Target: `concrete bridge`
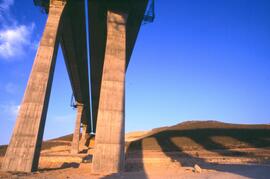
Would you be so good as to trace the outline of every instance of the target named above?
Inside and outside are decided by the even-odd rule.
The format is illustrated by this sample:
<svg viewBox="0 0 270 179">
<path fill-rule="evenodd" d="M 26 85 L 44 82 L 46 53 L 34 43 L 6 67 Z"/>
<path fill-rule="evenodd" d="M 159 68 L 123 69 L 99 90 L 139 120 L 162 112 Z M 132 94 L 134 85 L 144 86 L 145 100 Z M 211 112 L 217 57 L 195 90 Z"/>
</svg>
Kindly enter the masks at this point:
<svg viewBox="0 0 270 179">
<path fill-rule="evenodd" d="M 87 44 L 87 38 L 85 10 L 85 4 L 84 0 L 35 0 L 48 14 L 46 25 L 38 48 L 32 69 L 18 115 L 11 139 L 2 166 L 2 171 L 9 171 L 30 172 L 38 170 L 38 165 L 51 89 L 56 59 L 56 56 L 59 44 L 61 45 L 75 100 L 77 109 L 76 125 L 74 131 L 71 153 L 75 154 L 79 152 L 79 142 L 84 143 L 91 130 L 96 134 L 95 139 L 95 150 L 92 162 L 92 170 L 94 173 L 115 172 L 119 172 L 123 170 L 125 157 L 124 151 L 125 101 L 125 75 L 140 27 L 148 4 L 148 0 L 88 0 L 88 15 L 90 51 L 90 80 L 88 75 Z M 91 95 L 89 92 L 89 80 L 91 83 Z M 82 137 L 80 138 L 81 127 L 82 129 Z M 91 118 L 90 111 L 92 111 L 92 120 Z M 90 105 L 90 94 L 92 100 Z"/>
</svg>

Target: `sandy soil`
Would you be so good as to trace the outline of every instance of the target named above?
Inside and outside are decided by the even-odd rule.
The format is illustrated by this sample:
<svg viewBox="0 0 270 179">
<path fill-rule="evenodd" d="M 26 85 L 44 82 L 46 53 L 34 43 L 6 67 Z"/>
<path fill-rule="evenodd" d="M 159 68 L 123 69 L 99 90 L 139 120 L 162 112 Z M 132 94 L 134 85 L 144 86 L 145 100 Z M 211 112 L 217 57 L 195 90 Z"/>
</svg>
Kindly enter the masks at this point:
<svg viewBox="0 0 270 179">
<path fill-rule="evenodd" d="M 81 146 L 82 153 L 73 156 L 69 152 L 72 136 L 70 135 L 44 142 L 43 144 L 38 171 L 30 174 L 22 173 L 18 173 L 0 172 L 0 178 L 38 178 L 42 179 L 51 178 L 56 179 L 79 178 L 126 178 L 130 179 L 145 178 L 218 178 L 223 179 L 227 178 L 231 179 L 238 178 L 269 178 L 270 170 L 270 125 L 237 125 L 212 122 L 188 122 L 173 126 L 155 129 L 151 131 L 134 132 L 126 135 L 126 171 L 120 174 L 98 175 L 91 173 L 91 159 L 94 148 L 94 140 L 89 140 L 87 146 Z M 0 146 L 0 165 L 5 152 L 6 146 Z M 196 165 L 200 167 L 193 167 Z"/>
</svg>

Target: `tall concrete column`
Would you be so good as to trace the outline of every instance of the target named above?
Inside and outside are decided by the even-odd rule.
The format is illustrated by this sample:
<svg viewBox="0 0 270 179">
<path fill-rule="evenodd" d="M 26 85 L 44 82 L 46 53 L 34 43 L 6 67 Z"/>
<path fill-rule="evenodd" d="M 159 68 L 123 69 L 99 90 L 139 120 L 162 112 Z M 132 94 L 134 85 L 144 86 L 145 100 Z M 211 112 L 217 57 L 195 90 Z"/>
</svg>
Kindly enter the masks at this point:
<svg viewBox="0 0 270 179">
<path fill-rule="evenodd" d="M 103 71 L 101 87 L 99 106 L 97 120 L 97 125 L 95 143 L 95 147 L 92 165 L 92 172 L 97 173 L 113 173 L 122 171 L 124 168 L 124 127 L 125 111 L 124 107 L 125 93 L 125 82 L 126 60 L 126 25 L 127 15 L 125 14 L 113 11 L 107 11 L 107 37 Z"/>
<path fill-rule="evenodd" d="M 77 104 L 77 113 L 75 127 L 73 135 L 73 139 L 71 149 L 71 153 L 73 154 L 77 154 L 79 153 L 79 149 L 80 133 L 81 123 L 83 116 L 84 111 L 84 107 L 83 104 Z"/>
<path fill-rule="evenodd" d="M 89 126 L 82 124 L 82 128 L 81 126 L 82 129 L 80 143 L 80 145 L 82 148 L 86 146 L 86 143 L 89 136 L 87 128 Z"/>
<path fill-rule="evenodd" d="M 58 38 L 61 16 L 65 6 L 65 2 L 58 0 L 51 0 L 48 17 L 45 29 L 37 51 L 35 59 L 25 92 L 20 108 L 9 146 L 5 155 L 2 165 L 2 171 L 12 171 L 29 172 L 37 170 L 39 159 L 43 135 L 45 122 L 47 111 L 53 76 L 58 46 Z"/>
</svg>

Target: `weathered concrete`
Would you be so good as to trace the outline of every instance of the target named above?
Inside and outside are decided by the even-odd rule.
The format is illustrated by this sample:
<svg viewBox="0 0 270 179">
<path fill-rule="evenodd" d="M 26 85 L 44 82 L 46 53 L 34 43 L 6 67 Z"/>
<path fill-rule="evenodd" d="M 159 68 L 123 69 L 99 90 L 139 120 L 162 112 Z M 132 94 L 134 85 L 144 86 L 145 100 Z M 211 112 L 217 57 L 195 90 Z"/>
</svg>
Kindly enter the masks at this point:
<svg viewBox="0 0 270 179">
<path fill-rule="evenodd" d="M 97 125 L 95 143 L 95 149 L 93 157 L 93 164 L 92 171 L 95 173 L 112 173 L 122 171 L 124 168 L 124 127 L 125 111 L 124 107 L 125 93 L 126 52 L 126 25 L 127 15 L 123 13 L 108 10 L 107 15 L 107 37 L 105 54 L 101 87 L 98 113 L 97 120 Z"/>
<path fill-rule="evenodd" d="M 82 132 L 81 130 L 81 135 L 80 142 L 79 142 L 81 147 L 84 148 L 86 145 L 87 140 L 89 139 L 90 135 L 87 131 L 87 125 L 82 124 L 81 128 Z"/>
<path fill-rule="evenodd" d="M 83 0 L 71 0 L 67 2 L 65 13 L 63 17 L 63 30 L 61 34 L 61 38 L 60 42 L 67 69 L 69 76 L 74 97 L 76 102 L 83 104 L 85 108 L 84 107 L 85 112 L 84 113 L 85 117 L 81 120 L 82 124 L 87 125 L 87 133 L 91 127 L 90 107 L 89 82 L 88 70 L 87 51 L 86 33 L 85 24 L 86 24 L 85 19 L 85 15 L 84 8 L 85 10 L 85 5 Z"/>
<path fill-rule="evenodd" d="M 141 25 L 145 10 L 149 1 L 147 0 L 88 0 L 89 31 L 90 33 L 89 39 L 90 43 L 90 52 L 91 74 L 91 93 L 92 107 L 93 129 L 96 133 L 96 125 L 98 109 L 99 105 L 101 84 L 105 50 L 106 44 L 106 23 L 107 25 L 106 18 L 107 9 L 112 9 L 123 12 L 128 13 L 128 18 L 126 24 L 126 70 L 132 54 L 132 53 Z"/>
<path fill-rule="evenodd" d="M 79 150 L 79 144 L 84 145 L 88 137 L 91 127 L 96 133 L 96 152 L 93 161 L 93 171 L 97 173 L 102 172 L 117 172 L 122 170 L 124 165 L 124 128 L 125 72 L 133 50 L 148 0 L 88 0 L 89 19 L 91 71 L 92 110 L 93 122 L 91 126 L 89 84 L 87 54 L 85 20 L 85 5 L 83 0 L 50 0 L 50 3 L 44 3 L 45 8 L 49 15 L 46 26 L 37 54 L 17 119 L 12 138 L 5 157 L 2 169 L 6 171 L 21 171 L 26 172 L 33 171 L 37 169 L 50 93 L 59 39 L 60 39 L 61 45 L 75 100 L 84 106 L 83 110 L 77 114 L 76 128 L 74 134 L 74 142 L 72 146 L 72 151 L 76 154 Z M 79 142 L 80 130 L 81 124 L 83 127 L 81 140 Z M 64 30 L 59 32 L 59 27 Z"/>
<path fill-rule="evenodd" d="M 58 45 L 59 28 L 61 23 L 61 16 L 65 6 L 63 1 L 52 0 L 50 6 L 49 14 L 44 32 L 38 49 L 26 89 L 13 132 L 2 166 L 2 170 L 7 171 L 14 171 L 29 172 L 37 170 L 43 135 L 45 122 L 52 82 Z"/>
<path fill-rule="evenodd" d="M 84 109 L 84 105 L 82 104 L 77 103 L 77 113 L 75 127 L 73 135 L 73 137 L 71 149 L 71 153 L 74 154 L 78 154 L 79 152 L 79 148 L 80 134 L 81 122 L 83 117 Z"/>
<path fill-rule="evenodd" d="M 91 75 L 91 99 L 92 103 L 91 103 L 93 123 L 93 132 L 96 132 L 96 125 L 98 109 L 99 104 L 100 92 L 102 76 L 102 72 L 103 68 L 104 58 L 106 43 L 106 15 L 107 9 L 103 7 L 105 6 L 102 1 L 96 0 L 89 0 L 88 2 L 89 24 L 90 40 L 89 38 L 90 46 L 90 61 L 91 67 L 90 65 L 91 71 L 90 69 Z"/>
<path fill-rule="evenodd" d="M 89 87 L 88 65 L 87 58 L 86 31 L 85 26 L 85 11 L 84 13 L 85 5 L 83 0 L 77 1 L 68 1 L 64 15 L 63 22 L 63 30 L 61 34 L 61 38 L 60 42 L 70 80 L 73 93 L 75 99 L 78 105 L 77 114 L 76 124 L 74 133 L 73 138 L 73 143 L 71 147 L 71 153 L 75 154 L 80 151 L 79 147 L 81 142 L 79 142 L 80 130 L 81 125 L 83 125 L 85 130 L 83 131 L 85 135 L 90 132 L 91 125 Z M 84 105 L 83 110 L 79 109 L 80 105 Z"/>
</svg>

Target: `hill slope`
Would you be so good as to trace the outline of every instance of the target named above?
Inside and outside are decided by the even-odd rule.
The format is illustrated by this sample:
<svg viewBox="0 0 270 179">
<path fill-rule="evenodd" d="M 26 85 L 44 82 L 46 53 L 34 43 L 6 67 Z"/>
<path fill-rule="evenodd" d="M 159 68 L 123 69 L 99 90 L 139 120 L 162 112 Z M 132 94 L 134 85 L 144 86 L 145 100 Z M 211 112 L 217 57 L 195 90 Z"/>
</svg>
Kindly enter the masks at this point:
<svg viewBox="0 0 270 179">
<path fill-rule="evenodd" d="M 195 150 L 202 149 L 211 150 L 220 149 L 247 148 L 255 147 L 256 148 L 266 147 L 270 147 L 270 125 L 254 125 L 234 124 L 224 123 L 216 121 L 188 121 L 173 126 L 167 127 L 157 128 L 144 134 L 128 144 L 129 147 L 128 150 L 152 150 L 173 151 Z"/>
</svg>

